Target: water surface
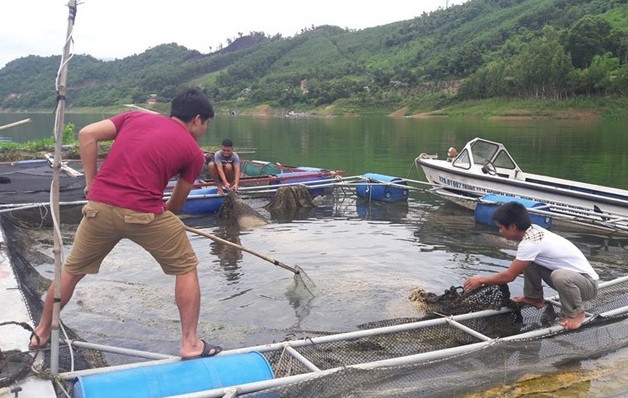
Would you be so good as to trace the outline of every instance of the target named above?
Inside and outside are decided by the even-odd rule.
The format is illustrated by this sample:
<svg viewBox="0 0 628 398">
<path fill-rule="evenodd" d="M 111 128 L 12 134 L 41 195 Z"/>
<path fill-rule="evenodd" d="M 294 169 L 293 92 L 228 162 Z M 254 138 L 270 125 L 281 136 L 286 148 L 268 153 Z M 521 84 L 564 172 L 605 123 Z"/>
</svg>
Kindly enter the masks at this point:
<svg viewBox="0 0 628 398">
<path fill-rule="evenodd" d="M 473 214 L 424 192 L 413 192 L 407 203 L 393 204 L 370 203 L 357 199 L 348 190 L 337 190 L 326 196 L 324 204 L 294 220 L 274 220 L 262 207 L 268 199 L 256 199 L 249 203 L 272 222 L 263 227 L 234 233 L 214 216 L 184 220 L 188 224 L 232 240 L 241 245 L 303 269 L 315 285 L 308 284 L 313 294 L 296 284 L 292 273 L 251 255 L 198 236 L 189 235 L 200 261 L 199 274 L 202 292 L 200 336 L 228 349 L 332 332 L 352 331 L 367 322 L 424 315 L 408 299 L 409 290 L 417 287 L 440 294 L 451 286 L 458 286 L 469 276 L 503 270 L 513 258 L 516 245 L 501 238 L 495 229 L 475 223 Z M 498 121 L 467 119 L 395 119 L 380 117 L 313 119 L 260 118 L 217 116 L 201 144 L 217 146 L 224 137 L 232 138 L 238 148 L 255 148 L 246 157 L 292 165 L 315 166 L 346 170 L 346 175 L 360 175 L 367 172 L 424 179 L 412 162 L 421 152 L 437 153 L 443 158 L 449 146 L 460 148 L 471 138 L 478 136 L 504 143 L 523 170 L 628 189 L 628 133 L 622 123 L 611 121 Z M 63 313 L 64 322 L 88 341 L 169 354 L 178 353 L 180 328 L 173 296 L 174 278 L 163 275 L 154 260 L 130 241 L 122 241 L 104 261 L 100 275 L 85 277 Z M 583 251 L 604 280 L 625 275 L 628 256 L 628 240 L 560 231 Z M 583 396 L 595 396 L 603 388 L 593 383 L 578 387 Z M 615 392 L 628 385 L 628 376 L 617 373 Z M 52 279 L 52 264 L 42 264 L 37 271 Z M 513 294 L 521 295 L 522 281 L 520 277 L 510 285 Z M 125 363 L 132 359 L 115 355 L 106 356 L 111 363 Z M 612 356 L 602 360 L 616 364 L 622 361 Z M 19 140 L 20 136 L 5 135 L 5 139 Z"/>
</svg>

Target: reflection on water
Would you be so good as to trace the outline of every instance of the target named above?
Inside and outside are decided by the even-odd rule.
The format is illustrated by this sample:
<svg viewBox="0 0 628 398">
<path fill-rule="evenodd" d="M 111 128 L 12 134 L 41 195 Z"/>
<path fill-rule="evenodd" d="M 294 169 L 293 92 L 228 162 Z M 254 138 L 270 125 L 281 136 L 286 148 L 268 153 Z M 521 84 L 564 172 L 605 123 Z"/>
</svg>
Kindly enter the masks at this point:
<svg viewBox="0 0 628 398">
<path fill-rule="evenodd" d="M 220 265 L 223 269 L 227 280 L 231 282 L 238 280 L 240 275 L 239 269 L 240 269 L 239 264 L 243 258 L 242 250 L 232 246 L 218 242 L 210 241 L 210 253 L 216 256 Z M 218 236 L 237 245 L 241 244 L 239 236 L 232 237 L 228 237 L 217 235 Z"/>
<path fill-rule="evenodd" d="M 217 115 L 212 121 L 209 133 L 203 136 L 201 145 L 219 147 L 223 136 L 231 137 L 238 148 L 254 148 L 254 154 L 247 153 L 245 157 L 297 166 L 309 166 L 345 170 L 348 176 L 378 173 L 391 176 L 424 179 L 422 171 L 413 169 L 413 160 L 422 152 L 439 155 L 441 159 L 445 157 L 447 149 L 452 146 L 459 149 L 471 139 L 478 136 L 503 143 L 521 168 L 528 172 L 628 189 L 628 137 L 624 120 L 494 120 L 463 118 L 445 118 L 423 119 L 379 117 L 344 117 L 308 119 L 266 118 Z M 34 118 L 32 123 L 1 131 L 0 139 L 18 142 L 51 137 L 54 126 L 54 116 L 50 114 L 0 114 L 0 125 L 29 117 Z M 109 115 L 93 114 L 68 114 L 65 121 L 76 124 L 77 129 Z"/>
</svg>

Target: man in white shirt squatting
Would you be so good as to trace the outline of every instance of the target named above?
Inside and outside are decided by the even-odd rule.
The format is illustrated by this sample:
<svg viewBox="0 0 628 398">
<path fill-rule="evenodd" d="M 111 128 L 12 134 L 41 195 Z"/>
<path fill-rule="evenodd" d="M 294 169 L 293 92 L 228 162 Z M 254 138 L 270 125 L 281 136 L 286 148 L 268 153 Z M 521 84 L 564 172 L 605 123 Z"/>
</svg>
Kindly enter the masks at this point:
<svg viewBox="0 0 628 398">
<path fill-rule="evenodd" d="M 566 239 L 535 224 L 531 224 L 528 212 L 524 206 L 517 202 L 510 202 L 499 206 L 492 218 L 496 223 L 502 236 L 519 242 L 516 257 L 507 269 L 496 274 L 486 276 L 482 275 L 474 276 L 466 280 L 463 285 L 465 291 L 472 291 L 484 285 L 505 284 L 513 281 L 520 273 L 524 274 L 523 296 L 515 297 L 513 301 L 530 305 L 540 309 L 544 307 L 542 280 L 558 292 L 564 317 L 560 323 L 566 330 L 579 329 L 585 318 L 583 301 L 594 299 L 597 294 L 599 277 L 581 251 L 572 243 Z"/>
</svg>

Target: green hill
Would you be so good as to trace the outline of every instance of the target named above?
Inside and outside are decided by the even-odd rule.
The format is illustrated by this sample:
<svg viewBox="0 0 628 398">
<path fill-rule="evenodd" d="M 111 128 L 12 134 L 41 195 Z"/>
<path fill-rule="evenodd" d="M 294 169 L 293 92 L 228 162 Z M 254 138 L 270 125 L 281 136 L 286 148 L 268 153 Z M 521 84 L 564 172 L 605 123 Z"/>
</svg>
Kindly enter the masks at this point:
<svg viewBox="0 0 628 398">
<path fill-rule="evenodd" d="M 351 31 L 332 26 L 312 27 L 289 39 L 255 32 L 228 41 L 228 46 L 210 54 L 202 54 L 173 43 L 160 45 L 140 54 L 117 60 L 104 62 L 87 55 L 75 55 L 70 61 L 68 79 L 68 108 L 113 106 L 129 103 L 143 104 L 151 95 L 161 102 L 167 102 L 183 87 L 201 87 L 221 109 L 251 110 L 261 106 L 287 110 L 326 113 L 387 113 L 401 109 L 402 115 L 451 109 L 469 109 L 469 101 L 488 101 L 491 107 L 503 101 L 515 102 L 520 106 L 526 102 L 556 106 L 557 99 L 568 108 L 577 108 L 580 104 L 622 112 L 627 107 L 628 77 L 628 0 L 471 0 L 463 4 L 421 15 L 409 20 L 357 31 Z M 54 107 L 56 93 L 51 88 L 60 58 L 29 56 L 12 61 L 0 70 L 0 110 L 50 109 Z"/>
</svg>

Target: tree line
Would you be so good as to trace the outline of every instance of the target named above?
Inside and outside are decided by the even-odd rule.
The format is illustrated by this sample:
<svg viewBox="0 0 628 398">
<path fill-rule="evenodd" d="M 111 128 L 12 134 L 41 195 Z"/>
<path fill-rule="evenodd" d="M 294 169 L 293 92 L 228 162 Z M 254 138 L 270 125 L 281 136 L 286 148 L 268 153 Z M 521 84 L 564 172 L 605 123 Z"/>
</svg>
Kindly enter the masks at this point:
<svg viewBox="0 0 628 398">
<path fill-rule="evenodd" d="M 583 96 L 624 96 L 628 90 L 628 0 L 470 0 L 465 3 L 423 14 L 409 20 L 356 31 L 333 26 L 322 26 L 303 29 L 293 37 L 269 36 L 262 32 L 252 32 L 227 40 L 227 46 L 206 54 L 173 43 L 160 45 L 129 57 L 105 62 L 86 55 L 75 55 L 69 66 L 67 101 L 70 107 L 104 106 L 144 102 L 150 97 L 166 103 L 182 88 L 193 86 L 201 88 L 214 102 L 232 107 L 265 104 L 284 108 L 305 109 L 341 103 L 366 108 L 436 107 L 456 101 L 499 97 L 561 99 Z M 57 96 L 51 84 L 58 68 L 59 58 L 29 56 L 10 62 L 0 70 L 0 109 L 53 108 Z"/>
</svg>

